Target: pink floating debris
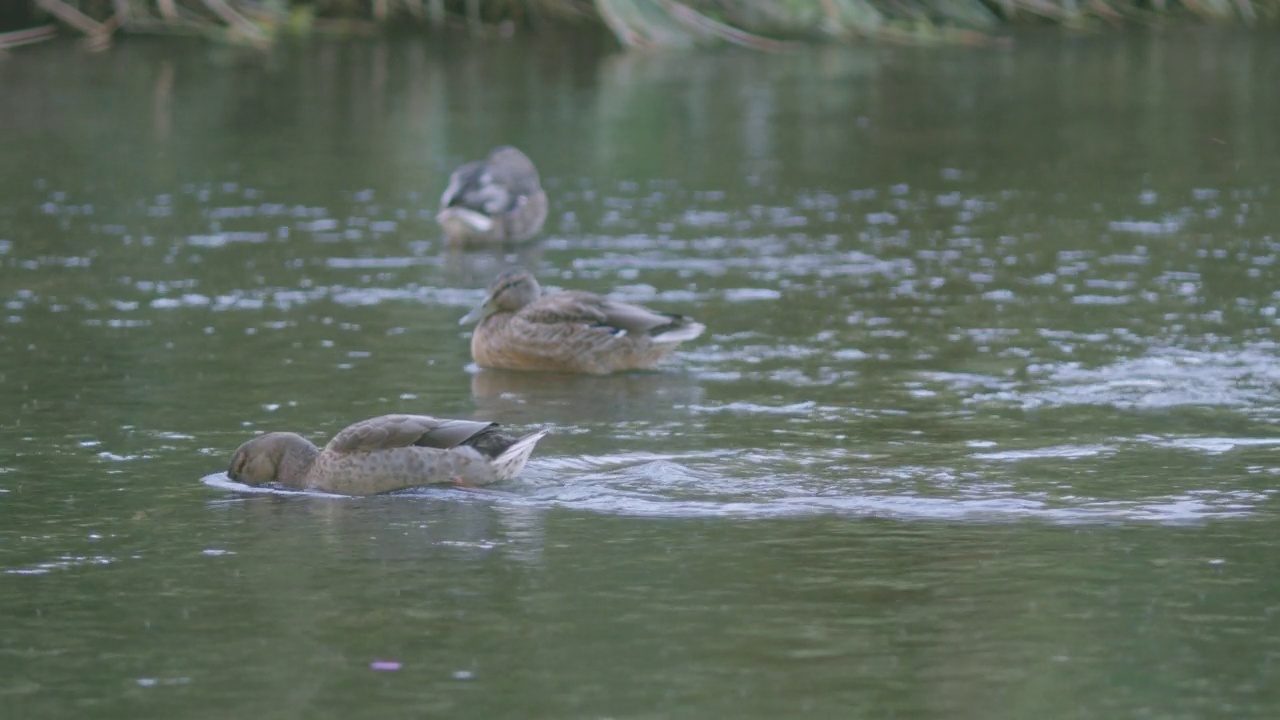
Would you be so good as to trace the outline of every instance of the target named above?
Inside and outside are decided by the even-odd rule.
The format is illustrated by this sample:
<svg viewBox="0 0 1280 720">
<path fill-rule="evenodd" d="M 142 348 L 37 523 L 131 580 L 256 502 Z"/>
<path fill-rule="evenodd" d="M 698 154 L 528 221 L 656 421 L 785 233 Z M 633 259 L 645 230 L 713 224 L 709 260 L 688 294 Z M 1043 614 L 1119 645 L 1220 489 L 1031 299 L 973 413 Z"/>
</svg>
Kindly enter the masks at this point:
<svg viewBox="0 0 1280 720">
<path fill-rule="evenodd" d="M 401 669 L 402 663 L 390 660 L 375 660 L 370 663 L 370 669 L 374 671 L 382 671 L 386 672 L 397 671 Z"/>
</svg>

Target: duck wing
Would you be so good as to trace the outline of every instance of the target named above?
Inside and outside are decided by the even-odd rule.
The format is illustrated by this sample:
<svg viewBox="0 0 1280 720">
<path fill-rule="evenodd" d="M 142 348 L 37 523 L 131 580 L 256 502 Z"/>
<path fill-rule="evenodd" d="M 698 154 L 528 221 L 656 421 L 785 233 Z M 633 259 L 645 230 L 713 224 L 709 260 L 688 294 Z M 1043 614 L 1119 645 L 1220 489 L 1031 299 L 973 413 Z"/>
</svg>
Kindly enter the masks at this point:
<svg viewBox="0 0 1280 720">
<path fill-rule="evenodd" d="M 658 335 L 684 322 L 683 316 L 657 312 L 646 307 L 606 299 L 604 307 L 607 324 L 635 333 Z"/>
<path fill-rule="evenodd" d="M 488 163 L 480 161 L 465 164 L 451 174 L 449 183 L 441 198 L 441 207 L 461 207 L 491 215 L 507 211 L 516 205 L 518 200 L 506 184 L 495 178 Z"/>
<path fill-rule="evenodd" d="M 464 164 L 451 173 L 448 184 L 440 200 L 441 207 L 448 207 L 454 205 L 459 200 L 466 189 L 477 183 L 484 171 L 485 165 L 484 161 L 477 161 Z"/>
<path fill-rule="evenodd" d="M 529 322 L 545 325 L 571 324 L 608 325 L 608 314 L 605 310 L 606 299 L 596 294 L 582 291 L 565 291 L 543 296 L 521 309 L 518 314 L 523 319 Z"/>
<path fill-rule="evenodd" d="M 326 450 L 338 453 L 366 452 L 378 450 L 416 446 L 443 449 L 457 447 L 478 435 L 499 425 L 493 422 L 442 419 L 421 415 L 394 414 L 376 417 L 350 425 L 335 435 L 327 445 Z"/>
<path fill-rule="evenodd" d="M 667 341 L 666 335 L 679 329 L 684 340 L 701 333 L 702 326 L 681 315 L 662 313 L 638 305 L 617 301 L 592 293 L 581 291 L 565 291 L 545 296 L 522 309 L 519 316 L 529 321 L 544 324 L 575 323 L 610 329 L 613 334 L 649 335 L 661 341 Z"/>
</svg>

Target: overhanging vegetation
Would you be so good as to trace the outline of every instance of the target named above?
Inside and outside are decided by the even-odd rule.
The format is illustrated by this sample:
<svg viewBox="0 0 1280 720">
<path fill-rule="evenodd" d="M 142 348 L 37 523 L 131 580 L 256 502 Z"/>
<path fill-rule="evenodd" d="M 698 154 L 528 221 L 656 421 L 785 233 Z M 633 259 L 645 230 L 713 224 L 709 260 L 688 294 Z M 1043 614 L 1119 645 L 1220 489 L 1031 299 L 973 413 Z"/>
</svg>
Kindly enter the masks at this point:
<svg viewBox="0 0 1280 720">
<path fill-rule="evenodd" d="M 83 34 L 91 48 L 105 48 L 117 32 L 203 35 L 251 45 L 270 45 L 283 35 L 320 33 L 369 34 L 407 27 L 437 28 L 461 26 L 476 34 L 509 34 L 520 28 L 554 23 L 605 26 L 625 46 L 644 48 L 681 47 L 714 42 L 726 42 L 766 50 L 784 49 L 790 42 L 813 40 L 846 41 L 873 39 L 908 42 L 982 43 L 990 41 L 1001 27 L 1018 22 L 1054 23 L 1075 28 L 1161 23 L 1173 18 L 1254 24 L 1280 19 L 1280 0 L 29 0 L 33 17 L 44 16 L 48 23 L 0 34 L 0 50 L 51 38 L 60 25 Z"/>
</svg>

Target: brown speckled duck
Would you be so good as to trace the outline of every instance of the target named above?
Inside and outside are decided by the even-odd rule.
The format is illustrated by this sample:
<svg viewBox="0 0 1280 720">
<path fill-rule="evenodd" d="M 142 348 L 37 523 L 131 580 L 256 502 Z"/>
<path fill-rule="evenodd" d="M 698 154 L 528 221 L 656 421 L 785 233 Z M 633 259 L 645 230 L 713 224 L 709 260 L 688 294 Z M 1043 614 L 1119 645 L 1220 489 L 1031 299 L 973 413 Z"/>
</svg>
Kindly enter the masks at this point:
<svg viewBox="0 0 1280 720">
<path fill-rule="evenodd" d="M 522 471 L 534 447 L 548 431 L 539 431 L 515 438 L 498 431 L 498 424 L 493 422 L 440 419 L 418 415 L 385 415 L 356 423 L 338 432 L 322 450 L 300 435 L 287 432 L 266 433 L 241 445 L 234 454 L 227 473 L 232 480 L 251 485 L 277 483 L 293 489 L 314 490 L 346 495 L 368 495 L 433 484 L 484 485 L 513 478 Z"/>
<path fill-rule="evenodd" d="M 460 325 L 479 321 L 471 340 L 472 357 L 483 368 L 603 374 L 619 371 L 652 368 L 681 342 L 697 338 L 706 327 L 682 315 L 667 314 L 582 291 L 566 291 L 543 296 L 536 278 L 524 268 L 512 268 L 498 275 L 490 284 L 485 302 L 460 320 Z"/>
<path fill-rule="evenodd" d="M 542 228 L 548 213 L 547 197 L 540 184 L 538 172 L 530 159 L 516 147 L 502 146 L 493 150 L 486 160 L 467 163 L 455 170 L 441 198 L 440 210 L 436 217 L 450 243 L 457 245 L 476 244 L 517 243 L 532 239 Z"/>
</svg>

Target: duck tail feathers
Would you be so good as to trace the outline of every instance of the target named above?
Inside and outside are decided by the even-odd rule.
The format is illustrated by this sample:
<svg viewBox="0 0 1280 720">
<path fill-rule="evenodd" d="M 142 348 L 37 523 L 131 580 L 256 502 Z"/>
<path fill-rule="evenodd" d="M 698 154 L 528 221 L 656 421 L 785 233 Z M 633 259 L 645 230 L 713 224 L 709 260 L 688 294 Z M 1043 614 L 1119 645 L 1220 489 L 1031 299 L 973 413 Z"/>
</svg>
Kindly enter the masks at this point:
<svg viewBox="0 0 1280 720">
<path fill-rule="evenodd" d="M 685 322 L 662 332 L 652 337 L 652 341 L 656 343 L 678 343 L 694 339 L 701 335 L 705 330 L 705 325 L 687 319 Z"/>
<path fill-rule="evenodd" d="M 542 430 L 521 437 L 494 459 L 492 465 L 499 480 L 510 480 L 521 473 L 536 445 L 550 431 Z"/>
</svg>

